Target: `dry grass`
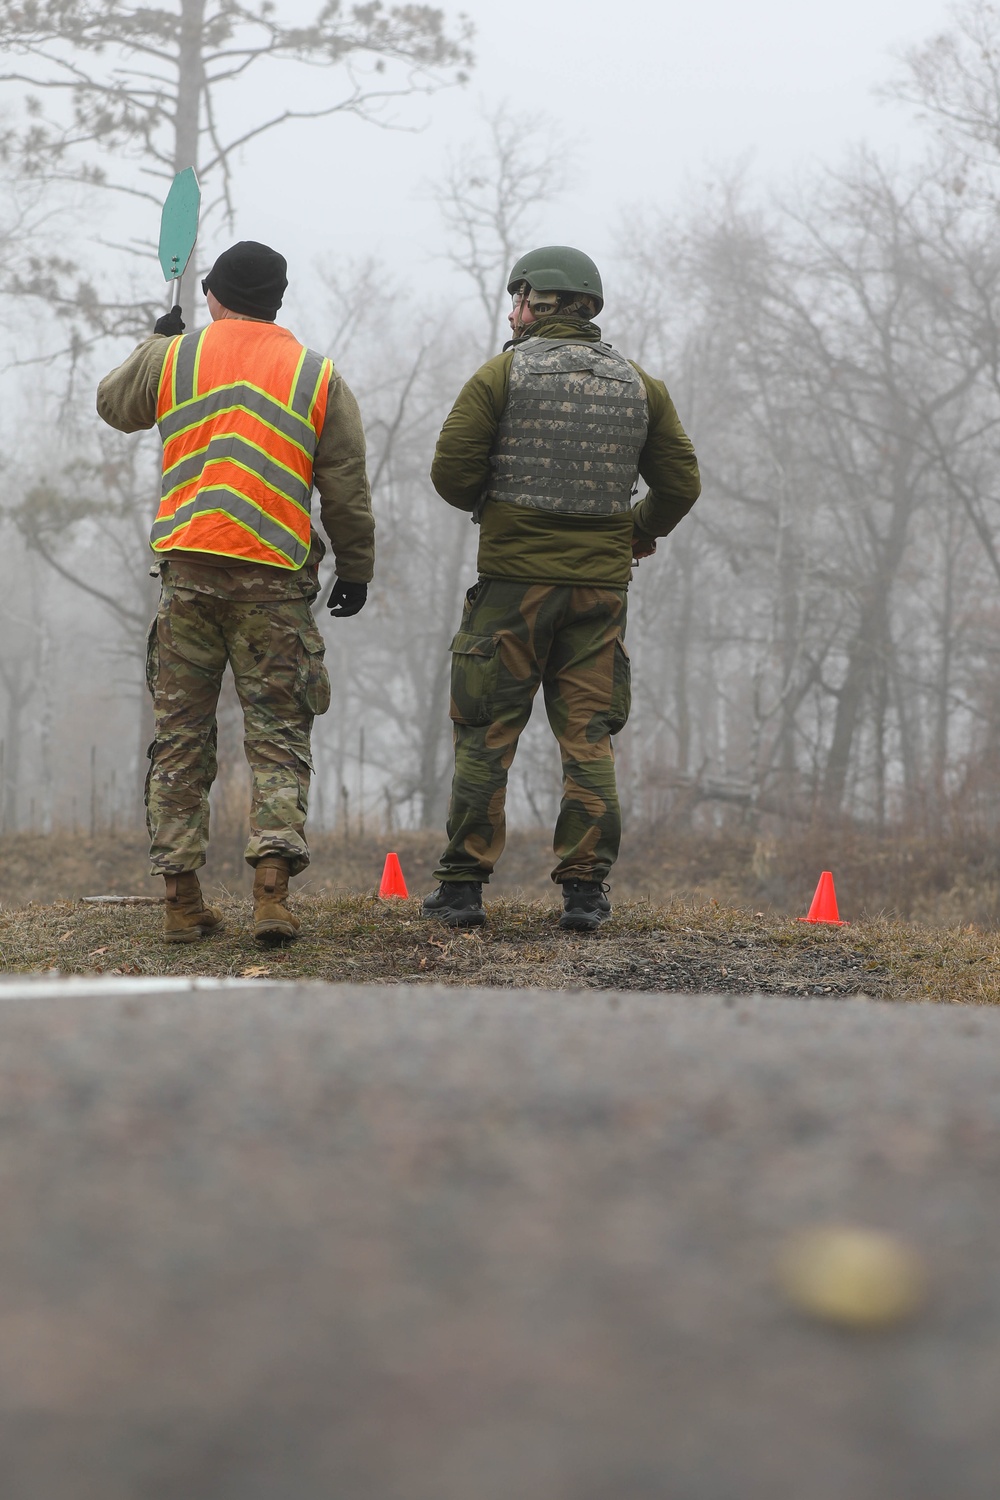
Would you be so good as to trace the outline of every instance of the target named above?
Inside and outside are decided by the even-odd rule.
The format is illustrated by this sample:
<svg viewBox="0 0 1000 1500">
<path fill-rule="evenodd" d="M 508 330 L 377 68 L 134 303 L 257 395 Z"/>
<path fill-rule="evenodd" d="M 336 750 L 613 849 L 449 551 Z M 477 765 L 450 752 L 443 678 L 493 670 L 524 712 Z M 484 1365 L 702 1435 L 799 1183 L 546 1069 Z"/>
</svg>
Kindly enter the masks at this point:
<svg viewBox="0 0 1000 1500">
<path fill-rule="evenodd" d="M 0 971 L 229 976 L 581 989 L 604 988 L 656 991 L 718 991 L 837 996 L 861 994 L 887 999 L 993 1004 L 1000 1002 L 1000 938 L 969 928 L 940 930 L 877 918 L 840 928 L 814 926 L 750 910 L 677 900 L 661 907 L 644 902 L 620 903 L 612 922 L 594 936 L 560 934 L 555 905 L 502 899 L 490 903 L 490 924 L 476 932 L 458 934 L 419 917 L 417 900 L 381 902 L 367 896 L 305 896 L 294 901 L 304 923 L 304 937 L 284 949 L 261 950 L 250 937 L 250 907 L 246 899 L 222 898 L 227 928 L 218 936 L 190 946 L 168 946 L 159 941 L 160 907 L 97 907 L 69 902 L 0 911 Z"/>
<path fill-rule="evenodd" d="M 419 919 L 417 901 L 381 903 L 372 898 L 387 847 L 398 849 L 411 892 L 429 891 L 441 837 L 431 831 L 351 841 L 324 834 L 313 840 L 313 865 L 296 886 L 295 903 L 305 920 L 304 937 L 286 951 L 261 951 L 250 938 L 249 880 L 236 828 L 216 838 L 202 883 L 225 908 L 226 933 L 192 947 L 168 947 L 158 940 L 159 908 L 88 907 L 72 899 L 88 893 L 157 894 L 162 887 L 146 875 L 145 844 L 138 831 L 99 838 L 17 835 L 0 841 L 0 970 L 218 975 L 547 987 L 870 995 L 890 999 L 923 999 L 992 1004 L 1000 1000 L 1000 854 L 989 836 L 930 839 L 898 830 L 877 836 L 846 823 L 770 835 L 737 826 L 710 835 L 684 828 L 646 830 L 629 835 L 614 874 L 615 921 L 593 938 L 560 934 L 546 832 L 514 831 L 495 881 L 489 888 L 491 922 L 484 931 L 463 936 Z M 806 910 L 818 874 L 825 867 L 835 871 L 845 928 L 806 927 L 791 918 Z"/>
<path fill-rule="evenodd" d="M 616 901 L 645 899 L 664 907 L 677 898 L 798 915 L 805 912 L 821 869 L 834 870 L 843 916 L 889 915 L 952 929 L 970 924 L 1000 931 L 1000 842 L 987 832 L 957 831 L 947 839 L 895 828 L 881 834 L 845 822 L 753 832 L 738 824 L 710 832 L 667 826 L 629 831 L 612 877 Z M 101 893 L 157 894 L 160 887 L 146 873 L 146 843 L 140 829 L 91 839 L 72 834 L 10 835 L 0 840 L 0 905 L 17 906 Z M 372 835 L 346 843 L 339 835 L 319 834 L 312 839 L 313 863 L 298 887 L 316 896 L 375 890 L 387 848 L 398 850 L 411 892 L 428 891 L 443 838 L 437 831 Z M 492 895 L 552 901 L 550 835 L 544 830 L 514 830 L 490 891 Z M 223 824 L 214 835 L 203 883 L 240 895 L 248 895 L 251 875 L 242 858 L 243 828 Z"/>
</svg>

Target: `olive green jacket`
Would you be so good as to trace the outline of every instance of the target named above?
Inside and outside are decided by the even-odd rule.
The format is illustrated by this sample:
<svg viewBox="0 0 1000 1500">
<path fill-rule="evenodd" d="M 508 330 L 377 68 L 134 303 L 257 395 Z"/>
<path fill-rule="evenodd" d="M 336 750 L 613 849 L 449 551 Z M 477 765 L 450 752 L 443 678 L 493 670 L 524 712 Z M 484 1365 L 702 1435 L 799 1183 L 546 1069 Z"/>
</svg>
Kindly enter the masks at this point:
<svg viewBox="0 0 1000 1500">
<path fill-rule="evenodd" d="M 370 582 L 374 571 L 374 523 L 366 466 L 365 436 L 356 399 L 335 369 L 330 381 L 326 416 L 314 457 L 313 480 L 320 497 L 320 519 L 333 547 L 337 576 L 349 582 Z M 169 343 L 168 336 L 153 335 L 142 342 L 122 364 L 99 383 L 96 408 L 104 421 L 121 432 L 129 433 L 155 426 L 159 380 Z M 323 549 L 314 529 L 312 550 L 308 565 L 322 557 Z M 265 568 L 268 575 L 291 571 L 253 564 Z"/>
<path fill-rule="evenodd" d="M 688 512 L 700 493 L 700 478 L 694 448 L 683 429 L 664 383 L 652 378 L 632 362 L 646 389 L 649 422 L 646 440 L 639 459 L 639 473 L 650 490 L 626 515 L 588 518 L 491 501 L 482 507 L 478 564 L 480 575 L 557 584 L 585 584 L 622 588 L 630 582 L 633 538 L 648 541 L 668 534 Z M 507 402 L 513 348 L 483 364 L 462 389 L 441 430 L 431 470 L 432 483 L 443 499 L 460 510 L 474 513 L 487 487 L 500 420 Z M 533 326 L 525 336 L 601 339 L 597 326 L 553 318 Z"/>
</svg>

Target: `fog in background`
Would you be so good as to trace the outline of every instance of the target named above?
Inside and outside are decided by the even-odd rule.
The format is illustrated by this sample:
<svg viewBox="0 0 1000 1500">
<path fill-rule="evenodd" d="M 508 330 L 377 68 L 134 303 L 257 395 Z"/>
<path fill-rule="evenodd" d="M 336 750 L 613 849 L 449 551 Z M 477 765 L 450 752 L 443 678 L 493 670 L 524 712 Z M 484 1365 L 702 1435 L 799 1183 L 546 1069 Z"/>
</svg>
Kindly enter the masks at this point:
<svg viewBox="0 0 1000 1500">
<path fill-rule="evenodd" d="M 999 809 L 1000 271 L 996 214 L 1000 184 L 1000 14 L 980 0 L 947 11 L 929 0 L 847 0 L 818 14 L 771 0 L 752 10 L 731 0 L 684 7 L 589 3 L 343 12 L 295 0 L 257 20 L 234 0 L 168 0 L 160 7 L 42 2 L 0 16 L 0 233 L 3 273 L 0 438 L 0 826 L 4 831 L 133 829 L 139 818 L 151 719 L 143 685 L 146 630 L 156 604 L 145 540 L 156 503 L 159 439 L 111 434 L 94 415 L 94 388 L 167 306 L 154 251 L 161 201 L 173 170 L 195 160 L 206 188 L 202 235 L 183 299 L 189 329 L 206 317 L 196 279 L 233 239 L 263 238 L 287 254 L 292 282 L 281 320 L 333 359 L 357 394 L 368 429 L 379 552 L 371 604 L 356 620 L 323 623 L 335 704 L 316 728 L 312 827 L 342 832 L 442 826 L 450 776 L 447 649 L 475 563 L 476 528 L 436 498 L 426 477 L 438 427 L 465 378 L 504 341 L 506 269 L 533 243 L 572 242 L 596 256 L 605 278 L 604 334 L 667 383 L 701 458 L 705 490 L 691 517 L 633 577 L 628 642 L 634 663 L 635 713 L 617 745 L 626 822 L 747 820 L 766 832 L 818 812 L 874 824 L 993 827 Z M 523 739 L 512 781 L 511 821 L 548 824 L 559 796 L 559 761 L 540 712 Z M 248 798 L 235 702 L 224 697 L 216 818 L 237 827 Z"/>
</svg>

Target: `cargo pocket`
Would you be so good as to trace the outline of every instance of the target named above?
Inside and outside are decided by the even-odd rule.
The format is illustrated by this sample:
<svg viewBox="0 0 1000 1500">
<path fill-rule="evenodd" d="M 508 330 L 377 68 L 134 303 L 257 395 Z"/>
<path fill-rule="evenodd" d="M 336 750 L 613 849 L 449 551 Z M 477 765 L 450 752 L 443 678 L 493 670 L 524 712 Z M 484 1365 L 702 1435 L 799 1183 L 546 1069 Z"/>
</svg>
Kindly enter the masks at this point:
<svg viewBox="0 0 1000 1500">
<path fill-rule="evenodd" d="M 621 732 L 629 717 L 631 706 L 631 668 L 630 659 L 622 641 L 619 637 L 615 642 L 613 669 L 611 701 L 607 717 L 608 733 L 613 736 Z"/>
<path fill-rule="evenodd" d="M 298 630 L 299 637 L 303 650 L 300 666 L 299 699 L 313 716 L 326 714 L 331 702 L 331 687 L 328 673 L 324 663 L 325 643 L 317 627 L 313 626 Z"/>
<path fill-rule="evenodd" d="M 147 633 L 145 667 L 146 685 L 151 696 L 155 697 L 156 684 L 159 663 L 158 640 L 158 617 L 154 617 Z"/>
<path fill-rule="evenodd" d="M 153 772 L 156 748 L 155 738 L 149 745 L 146 751 L 146 757 L 149 763 L 144 781 L 143 798 L 146 826 L 148 835 L 152 840 L 154 833 L 153 821 L 150 814 L 149 805 L 151 780 Z"/>
<path fill-rule="evenodd" d="M 460 631 L 451 643 L 452 661 L 450 718 L 457 724 L 482 727 L 492 723 L 499 668 L 499 638 L 495 636 L 483 636 Z"/>
</svg>

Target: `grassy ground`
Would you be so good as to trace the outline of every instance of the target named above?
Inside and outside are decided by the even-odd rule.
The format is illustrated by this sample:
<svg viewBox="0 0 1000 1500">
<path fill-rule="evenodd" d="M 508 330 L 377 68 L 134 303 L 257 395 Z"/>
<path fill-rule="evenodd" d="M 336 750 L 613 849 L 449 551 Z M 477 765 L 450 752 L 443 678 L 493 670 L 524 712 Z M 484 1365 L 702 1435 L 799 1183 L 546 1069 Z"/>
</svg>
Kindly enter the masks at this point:
<svg viewBox="0 0 1000 1500">
<path fill-rule="evenodd" d="M 613 921 L 595 935 L 575 937 L 558 932 L 556 905 L 503 899 L 490 902 L 490 921 L 483 930 L 460 934 L 418 917 L 418 900 L 381 902 L 369 896 L 297 896 L 294 905 L 304 921 L 301 940 L 280 950 L 260 950 L 250 936 L 250 903 L 244 898 L 224 897 L 225 933 L 193 945 L 169 946 L 159 942 L 160 907 L 93 906 L 68 902 L 0 911 L 0 972 L 173 974 L 583 989 L 600 988 L 658 991 L 717 991 L 836 996 L 859 994 L 894 1000 L 924 999 L 985 1004 L 1000 1003 L 1000 937 L 969 928 L 942 930 L 877 918 L 842 927 L 814 926 L 760 912 L 678 900 L 659 907 L 645 902 L 618 903 Z"/>
<path fill-rule="evenodd" d="M 805 913 L 821 870 L 834 870 L 843 917 L 895 916 L 949 929 L 970 924 L 1000 932 L 1000 841 L 988 832 L 958 829 L 945 838 L 892 827 L 880 833 L 846 823 L 753 831 L 739 824 L 713 831 L 664 826 L 629 828 L 612 879 L 616 901 L 645 899 L 662 907 L 679 897 L 794 916 Z M 162 888 L 147 875 L 145 838 L 139 826 L 116 834 L 104 833 L 93 839 L 66 832 L 48 835 L 10 834 L 0 838 L 0 906 L 16 907 L 94 894 L 159 894 Z M 311 839 L 313 863 L 295 888 L 315 896 L 375 890 L 387 849 L 398 850 L 411 893 L 428 891 L 443 840 L 441 832 L 425 831 L 351 838 L 321 833 Z M 552 902 L 550 834 L 546 829 L 513 830 L 490 891 L 495 896 Z M 251 875 L 242 858 L 243 820 L 217 821 L 202 884 L 240 896 L 249 894 Z"/>
<path fill-rule="evenodd" d="M 249 872 L 242 860 L 242 828 L 218 829 L 203 878 L 204 889 L 226 910 L 226 934 L 192 947 L 167 947 L 158 941 L 159 907 L 93 907 L 75 900 L 85 894 L 157 895 L 163 887 L 146 875 L 145 844 L 139 830 L 97 837 L 9 835 L 0 841 L 0 970 L 220 975 L 553 987 L 828 994 L 986 1003 L 1000 1002 L 1000 855 L 991 837 L 928 840 L 891 832 L 876 836 L 847 826 L 793 830 L 778 840 L 737 826 L 713 835 L 686 829 L 635 830 L 613 872 L 615 921 L 594 937 L 560 935 L 547 832 L 514 831 L 488 898 L 492 920 L 481 934 L 458 935 L 418 919 L 417 901 L 382 903 L 372 899 L 387 847 L 397 849 L 413 896 L 431 889 L 441 835 L 426 831 L 350 840 L 322 834 L 313 841 L 313 864 L 295 887 L 294 901 L 305 922 L 304 937 L 287 951 L 263 952 L 250 939 Z M 799 924 L 822 868 L 834 869 L 845 928 Z"/>
</svg>

